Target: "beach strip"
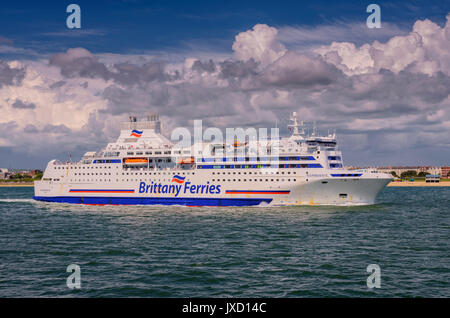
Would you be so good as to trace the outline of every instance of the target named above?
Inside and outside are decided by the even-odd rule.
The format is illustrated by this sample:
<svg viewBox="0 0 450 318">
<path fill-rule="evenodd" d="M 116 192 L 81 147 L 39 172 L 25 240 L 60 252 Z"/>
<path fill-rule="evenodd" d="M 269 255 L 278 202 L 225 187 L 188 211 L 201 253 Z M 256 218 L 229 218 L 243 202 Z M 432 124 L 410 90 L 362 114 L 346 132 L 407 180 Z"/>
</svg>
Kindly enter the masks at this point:
<svg viewBox="0 0 450 318">
<path fill-rule="evenodd" d="M 446 187 L 450 186 L 450 182 L 446 182 L 432 183 L 428 183 L 424 181 L 410 181 L 398 182 L 392 181 L 394 182 L 391 182 L 386 186 L 391 187 Z"/>
</svg>

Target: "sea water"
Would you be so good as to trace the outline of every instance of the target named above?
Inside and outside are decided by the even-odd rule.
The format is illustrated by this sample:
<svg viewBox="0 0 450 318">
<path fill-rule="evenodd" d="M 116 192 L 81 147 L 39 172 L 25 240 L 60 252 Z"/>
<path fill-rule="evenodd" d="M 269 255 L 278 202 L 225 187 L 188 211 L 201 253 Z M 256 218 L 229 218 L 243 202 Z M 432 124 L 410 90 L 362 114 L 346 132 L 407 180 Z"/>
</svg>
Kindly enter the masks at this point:
<svg viewBox="0 0 450 318">
<path fill-rule="evenodd" d="M 278 207 L 192 207 L 170 206 L 90 206 L 37 202 L 32 200 L 33 188 L 0 188 L 0 297 L 311 297 L 450 297 L 450 187 L 385 188 L 374 205 L 347 207 L 313 206 Z M 71 263 L 79 266 L 80 289 L 68 289 L 67 278 L 72 274 L 65 271 Z M 368 281 L 373 273 L 367 270 L 372 263 L 379 266 L 379 288 L 369 288 Z"/>
</svg>

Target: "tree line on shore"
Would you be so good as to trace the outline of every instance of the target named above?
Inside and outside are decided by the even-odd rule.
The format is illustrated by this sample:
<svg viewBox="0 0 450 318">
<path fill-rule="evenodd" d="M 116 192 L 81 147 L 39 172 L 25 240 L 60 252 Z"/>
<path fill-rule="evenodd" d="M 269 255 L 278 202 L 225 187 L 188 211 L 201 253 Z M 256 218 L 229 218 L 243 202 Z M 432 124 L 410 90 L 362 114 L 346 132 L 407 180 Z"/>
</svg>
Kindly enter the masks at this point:
<svg viewBox="0 0 450 318">
<path fill-rule="evenodd" d="M 33 171 L 21 172 L 10 172 L 6 173 L 0 178 L 0 182 L 31 182 L 39 180 L 41 180 L 42 176 L 43 176 L 43 172 L 39 170 L 31 170 Z"/>
</svg>

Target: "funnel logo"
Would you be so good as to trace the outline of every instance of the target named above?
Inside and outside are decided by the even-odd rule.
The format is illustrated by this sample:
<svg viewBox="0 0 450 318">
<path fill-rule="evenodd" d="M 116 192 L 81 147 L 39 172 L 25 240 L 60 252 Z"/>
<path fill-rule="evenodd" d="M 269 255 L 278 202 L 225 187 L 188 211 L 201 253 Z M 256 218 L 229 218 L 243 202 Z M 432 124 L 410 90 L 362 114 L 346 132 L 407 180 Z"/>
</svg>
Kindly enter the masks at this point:
<svg viewBox="0 0 450 318">
<path fill-rule="evenodd" d="M 180 184 L 184 183 L 184 181 L 185 177 L 182 177 L 178 175 L 174 175 L 172 179 L 172 182 L 175 182 Z"/>
<path fill-rule="evenodd" d="M 130 135 L 131 136 L 133 136 L 138 138 L 142 136 L 143 131 L 136 130 L 132 130 L 132 131 Z"/>
</svg>

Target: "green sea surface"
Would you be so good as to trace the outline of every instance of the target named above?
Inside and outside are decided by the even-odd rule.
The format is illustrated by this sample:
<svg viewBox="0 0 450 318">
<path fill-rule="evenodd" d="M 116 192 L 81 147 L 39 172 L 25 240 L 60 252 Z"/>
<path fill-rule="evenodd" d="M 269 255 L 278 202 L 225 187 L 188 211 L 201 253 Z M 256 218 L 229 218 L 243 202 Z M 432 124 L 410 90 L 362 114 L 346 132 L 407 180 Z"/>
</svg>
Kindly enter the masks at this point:
<svg viewBox="0 0 450 318">
<path fill-rule="evenodd" d="M 376 205 L 347 207 L 313 206 L 281 207 L 192 207 L 168 206 L 90 206 L 37 202 L 32 200 L 33 188 L 0 188 L 0 297 L 450 297 L 450 187 L 415 188 L 387 188 L 382 191 Z M 81 289 L 69 289 L 66 284 L 68 264 L 80 265 Z M 367 267 L 376 263 L 381 269 L 380 288 L 367 288 Z"/>
</svg>

